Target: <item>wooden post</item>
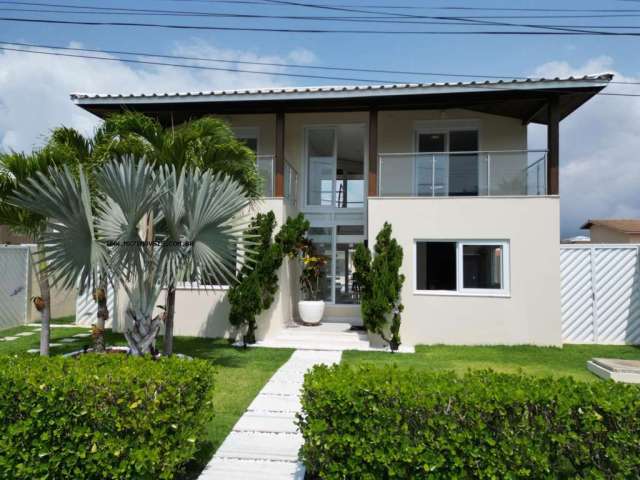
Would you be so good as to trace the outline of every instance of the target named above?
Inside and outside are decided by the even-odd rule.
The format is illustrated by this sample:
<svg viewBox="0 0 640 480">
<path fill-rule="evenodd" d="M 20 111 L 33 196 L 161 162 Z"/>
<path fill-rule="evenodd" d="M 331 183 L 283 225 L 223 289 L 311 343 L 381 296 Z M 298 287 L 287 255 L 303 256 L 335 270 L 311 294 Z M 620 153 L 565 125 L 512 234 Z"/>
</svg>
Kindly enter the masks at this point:
<svg viewBox="0 0 640 480">
<path fill-rule="evenodd" d="M 369 142 L 368 155 L 369 159 L 368 172 L 368 196 L 373 197 L 378 196 L 378 161 L 379 163 L 378 154 L 378 111 L 374 109 L 369 111 Z"/>
<path fill-rule="evenodd" d="M 559 128 L 560 120 L 559 103 L 557 95 L 549 98 L 548 109 L 547 144 L 548 153 L 547 160 L 547 194 L 552 195 L 559 195 Z"/>
<path fill-rule="evenodd" d="M 275 173 L 275 182 L 274 197 L 284 197 L 284 167 L 285 157 L 284 153 L 285 121 L 285 112 L 276 112 L 275 137 Z"/>
</svg>

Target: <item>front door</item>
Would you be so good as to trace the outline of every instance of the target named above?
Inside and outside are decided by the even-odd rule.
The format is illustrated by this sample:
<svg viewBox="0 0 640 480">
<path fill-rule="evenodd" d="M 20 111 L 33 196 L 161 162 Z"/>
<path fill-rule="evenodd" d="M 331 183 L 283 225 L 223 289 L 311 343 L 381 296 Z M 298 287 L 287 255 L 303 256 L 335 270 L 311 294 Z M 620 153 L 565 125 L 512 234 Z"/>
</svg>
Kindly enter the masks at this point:
<svg viewBox="0 0 640 480">
<path fill-rule="evenodd" d="M 328 261 L 325 268 L 322 289 L 322 298 L 328 302 L 338 304 L 359 304 L 359 295 L 358 286 L 354 284 L 353 279 L 354 268 L 353 263 L 353 258 L 357 244 L 365 241 L 364 224 L 346 225 L 311 226 L 308 235 L 312 241 L 317 254 L 327 257 Z"/>
</svg>

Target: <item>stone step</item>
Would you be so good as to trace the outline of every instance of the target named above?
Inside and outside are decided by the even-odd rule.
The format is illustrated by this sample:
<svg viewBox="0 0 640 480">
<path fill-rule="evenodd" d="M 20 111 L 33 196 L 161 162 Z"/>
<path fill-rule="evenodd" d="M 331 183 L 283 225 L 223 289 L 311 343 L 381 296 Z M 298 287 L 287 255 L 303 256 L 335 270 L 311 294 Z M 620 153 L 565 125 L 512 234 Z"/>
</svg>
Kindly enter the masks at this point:
<svg viewBox="0 0 640 480">
<path fill-rule="evenodd" d="M 295 414 L 292 412 L 275 412 L 271 413 L 259 412 L 246 412 L 233 427 L 233 431 L 241 432 L 278 433 L 297 433 L 298 429 L 295 425 Z"/>
<path fill-rule="evenodd" d="M 289 461 L 294 462 L 298 460 L 298 452 L 303 442 L 303 438 L 301 434 L 297 433 L 271 433 L 249 432 L 240 432 L 232 431 L 224 441 L 216 453 L 216 457 L 221 458 L 254 459 Z"/>
<path fill-rule="evenodd" d="M 246 459 L 224 458 L 215 457 L 207 466 L 199 478 L 202 480 L 275 480 L 280 479 L 299 480 L 303 480 L 305 475 L 305 470 L 303 465 L 299 462 Z"/>
</svg>

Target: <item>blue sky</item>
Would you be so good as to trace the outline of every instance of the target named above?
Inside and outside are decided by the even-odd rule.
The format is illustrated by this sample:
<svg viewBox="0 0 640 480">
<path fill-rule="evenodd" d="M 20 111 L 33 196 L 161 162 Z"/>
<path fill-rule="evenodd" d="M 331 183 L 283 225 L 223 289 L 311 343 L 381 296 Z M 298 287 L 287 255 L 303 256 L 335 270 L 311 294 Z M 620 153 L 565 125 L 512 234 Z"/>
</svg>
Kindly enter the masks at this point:
<svg viewBox="0 0 640 480">
<path fill-rule="evenodd" d="M 638 55 L 640 38 L 591 36 L 476 36 L 304 34 L 286 33 L 191 31 L 144 28 L 13 23 L 1 21 L 0 41 L 9 41 L 167 54 L 184 54 L 219 58 L 406 70 L 494 75 L 562 75 L 614 71 L 621 78 L 638 81 L 640 66 Z M 0 149 L 29 150 L 40 143 L 49 129 L 63 123 L 90 132 L 96 122 L 68 101 L 69 91 L 167 91 L 275 85 L 304 85 L 324 83 L 318 80 L 194 71 L 50 57 L 21 53 L 0 53 Z M 640 158 L 640 99 L 600 97 L 563 122 L 561 155 L 562 235 L 579 234 L 578 225 L 588 218 L 610 216 L 640 217 Z M 512 1 L 482 0 L 440 0 L 436 1 L 394 0 L 298 0 L 308 3 L 364 5 L 399 5 L 421 7 L 451 6 L 496 8 L 637 9 L 617 18 L 501 19 L 506 22 L 586 25 L 640 25 L 640 2 L 617 0 Z M 1 17 L 53 18 L 67 20 L 81 19 L 225 26 L 366 29 L 399 29 L 432 30 L 446 28 L 438 25 L 409 25 L 304 21 L 300 20 L 195 19 L 190 17 L 162 16 L 50 14 L 1 10 L 7 8 L 41 9 L 46 7 L 0 4 Z M 363 14 L 291 6 L 226 4 L 208 1 L 160 0 L 98 2 L 90 0 L 59 0 L 60 4 L 71 5 L 278 15 L 355 16 Z M 526 12 L 490 12 L 418 9 L 406 9 L 401 12 L 416 15 L 522 15 Z M 335 72 L 339 75 L 395 81 L 441 81 L 453 78 Z M 544 129 L 531 128 L 530 147 L 544 147 Z M 640 86 L 615 85 L 609 91 L 640 93 Z M 533 15 L 550 15 L 554 12 L 528 12 Z"/>
</svg>

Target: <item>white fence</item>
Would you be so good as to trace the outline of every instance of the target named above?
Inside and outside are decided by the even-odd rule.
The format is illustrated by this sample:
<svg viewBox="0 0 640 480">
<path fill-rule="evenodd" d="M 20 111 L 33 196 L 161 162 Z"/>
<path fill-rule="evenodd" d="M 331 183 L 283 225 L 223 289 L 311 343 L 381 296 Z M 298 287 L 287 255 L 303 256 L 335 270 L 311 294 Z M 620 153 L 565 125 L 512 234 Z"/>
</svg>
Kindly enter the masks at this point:
<svg viewBox="0 0 640 480">
<path fill-rule="evenodd" d="M 627 344 L 640 344 L 640 245 L 631 244 L 626 245 L 590 244 L 588 245 L 562 245 L 560 252 L 562 332 L 563 342 L 570 343 Z"/>
<path fill-rule="evenodd" d="M 29 247 L 17 246 L 1 246 L 0 251 L 0 293 L 0 329 L 28 323 L 29 313 L 29 282 L 30 254 Z"/>
</svg>

